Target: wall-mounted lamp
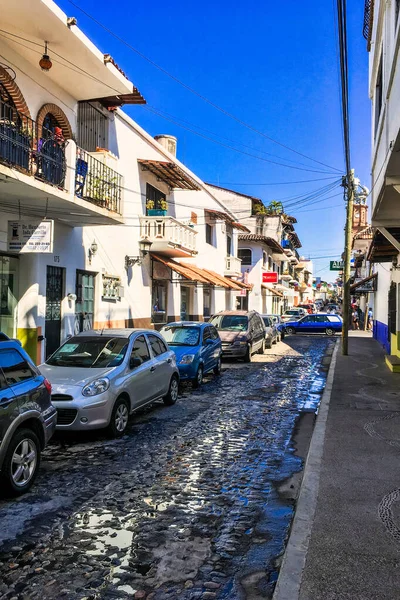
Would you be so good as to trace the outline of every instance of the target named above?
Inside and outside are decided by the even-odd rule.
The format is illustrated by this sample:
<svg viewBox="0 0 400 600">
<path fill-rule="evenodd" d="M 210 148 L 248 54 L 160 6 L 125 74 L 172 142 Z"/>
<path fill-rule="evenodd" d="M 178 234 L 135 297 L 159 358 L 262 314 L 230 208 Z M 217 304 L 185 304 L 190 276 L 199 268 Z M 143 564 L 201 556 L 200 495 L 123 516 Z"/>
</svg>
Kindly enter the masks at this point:
<svg viewBox="0 0 400 600">
<path fill-rule="evenodd" d="M 94 240 L 91 245 L 88 251 L 88 256 L 89 264 L 91 264 L 92 258 L 92 257 L 96 255 L 98 248 L 98 246 L 95 240 Z"/>
<path fill-rule="evenodd" d="M 52 62 L 48 54 L 48 50 L 47 47 L 48 43 L 49 42 L 45 41 L 45 48 L 44 53 L 41 58 L 39 62 L 39 65 L 43 71 L 48 72 L 52 67 Z"/>
<path fill-rule="evenodd" d="M 125 255 L 125 269 L 127 270 L 136 264 L 140 265 L 142 264 L 142 260 L 148 253 L 152 244 L 148 239 L 144 239 L 139 242 L 139 246 L 140 256 L 131 256 Z"/>
</svg>

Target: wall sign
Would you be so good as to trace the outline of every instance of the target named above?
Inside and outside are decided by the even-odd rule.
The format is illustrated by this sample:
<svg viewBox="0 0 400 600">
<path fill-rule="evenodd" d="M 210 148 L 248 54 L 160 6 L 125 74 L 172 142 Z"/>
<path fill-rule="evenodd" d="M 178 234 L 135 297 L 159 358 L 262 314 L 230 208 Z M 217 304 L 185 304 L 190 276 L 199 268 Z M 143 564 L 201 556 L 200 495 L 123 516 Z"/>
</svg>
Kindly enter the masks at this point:
<svg viewBox="0 0 400 600">
<path fill-rule="evenodd" d="M 262 283 L 278 283 L 278 273 L 276 272 L 266 272 L 262 274 Z"/>
<path fill-rule="evenodd" d="M 106 274 L 102 274 L 102 298 L 106 300 L 119 300 L 121 297 L 120 289 L 121 287 L 121 278 L 118 276 L 110 275 Z"/>
<path fill-rule="evenodd" d="M 52 253 L 53 249 L 53 221 L 49 220 L 37 221 L 33 220 L 25 221 L 8 221 L 8 251 L 22 253 Z"/>
</svg>

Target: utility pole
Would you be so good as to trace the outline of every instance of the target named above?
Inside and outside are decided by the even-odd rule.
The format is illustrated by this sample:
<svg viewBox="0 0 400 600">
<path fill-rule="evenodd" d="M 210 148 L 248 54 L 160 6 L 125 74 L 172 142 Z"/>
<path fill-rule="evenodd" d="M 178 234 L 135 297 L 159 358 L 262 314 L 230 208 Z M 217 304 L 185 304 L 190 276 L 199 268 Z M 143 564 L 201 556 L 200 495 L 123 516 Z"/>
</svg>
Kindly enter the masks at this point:
<svg viewBox="0 0 400 600">
<path fill-rule="evenodd" d="M 347 177 L 343 179 L 343 185 L 347 191 L 347 209 L 346 214 L 345 237 L 344 267 L 343 272 L 343 301 L 342 314 L 343 318 L 342 337 L 342 355 L 348 355 L 348 340 L 350 316 L 350 275 L 351 259 L 352 237 L 353 212 L 355 187 L 354 176 L 354 169 L 350 169 L 347 174 Z"/>
</svg>

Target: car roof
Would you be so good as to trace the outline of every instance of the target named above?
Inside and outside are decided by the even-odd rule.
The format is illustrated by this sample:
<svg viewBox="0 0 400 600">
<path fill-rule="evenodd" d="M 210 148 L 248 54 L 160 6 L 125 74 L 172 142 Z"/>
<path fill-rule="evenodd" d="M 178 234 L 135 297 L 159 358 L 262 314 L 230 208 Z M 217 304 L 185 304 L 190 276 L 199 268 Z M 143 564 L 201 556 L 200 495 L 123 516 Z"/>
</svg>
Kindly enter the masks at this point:
<svg viewBox="0 0 400 600">
<path fill-rule="evenodd" d="M 255 311 L 235 310 L 224 310 L 226 311 L 221 311 L 217 313 L 214 315 L 212 316 L 223 315 L 241 315 L 246 316 L 255 312 Z"/>
<path fill-rule="evenodd" d="M 175 322 L 171 322 L 164 325 L 163 324 L 163 328 L 166 327 L 172 327 L 170 326 L 177 327 L 200 327 L 208 325 L 209 324 L 205 322 L 185 321 L 179 321 Z"/>
<path fill-rule="evenodd" d="M 94 329 L 81 332 L 77 334 L 73 337 L 93 337 L 98 336 L 111 337 L 109 336 L 118 337 L 123 337 L 128 338 L 132 335 L 136 333 L 157 333 L 157 331 L 151 329 L 135 328 L 123 328 L 117 329 Z"/>
</svg>

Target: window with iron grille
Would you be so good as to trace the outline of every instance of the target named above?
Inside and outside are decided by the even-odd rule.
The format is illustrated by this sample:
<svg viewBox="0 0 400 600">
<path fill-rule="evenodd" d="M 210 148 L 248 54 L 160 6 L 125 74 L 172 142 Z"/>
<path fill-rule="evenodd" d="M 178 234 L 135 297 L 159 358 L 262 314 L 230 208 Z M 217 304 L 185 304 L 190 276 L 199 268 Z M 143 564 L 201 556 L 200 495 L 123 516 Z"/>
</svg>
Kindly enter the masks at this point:
<svg viewBox="0 0 400 600">
<path fill-rule="evenodd" d="M 166 193 L 162 192 L 153 186 L 147 183 L 146 186 L 146 214 L 148 214 L 148 210 L 152 209 L 161 210 L 164 206 L 166 202 Z"/>
<path fill-rule="evenodd" d="M 78 102 L 77 127 L 77 143 L 79 147 L 89 152 L 95 152 L 99 148 L 103 148 L 108 149 L 108 117 L 103 113 L 101 109 L 88 102 Z"/>
</svg>

